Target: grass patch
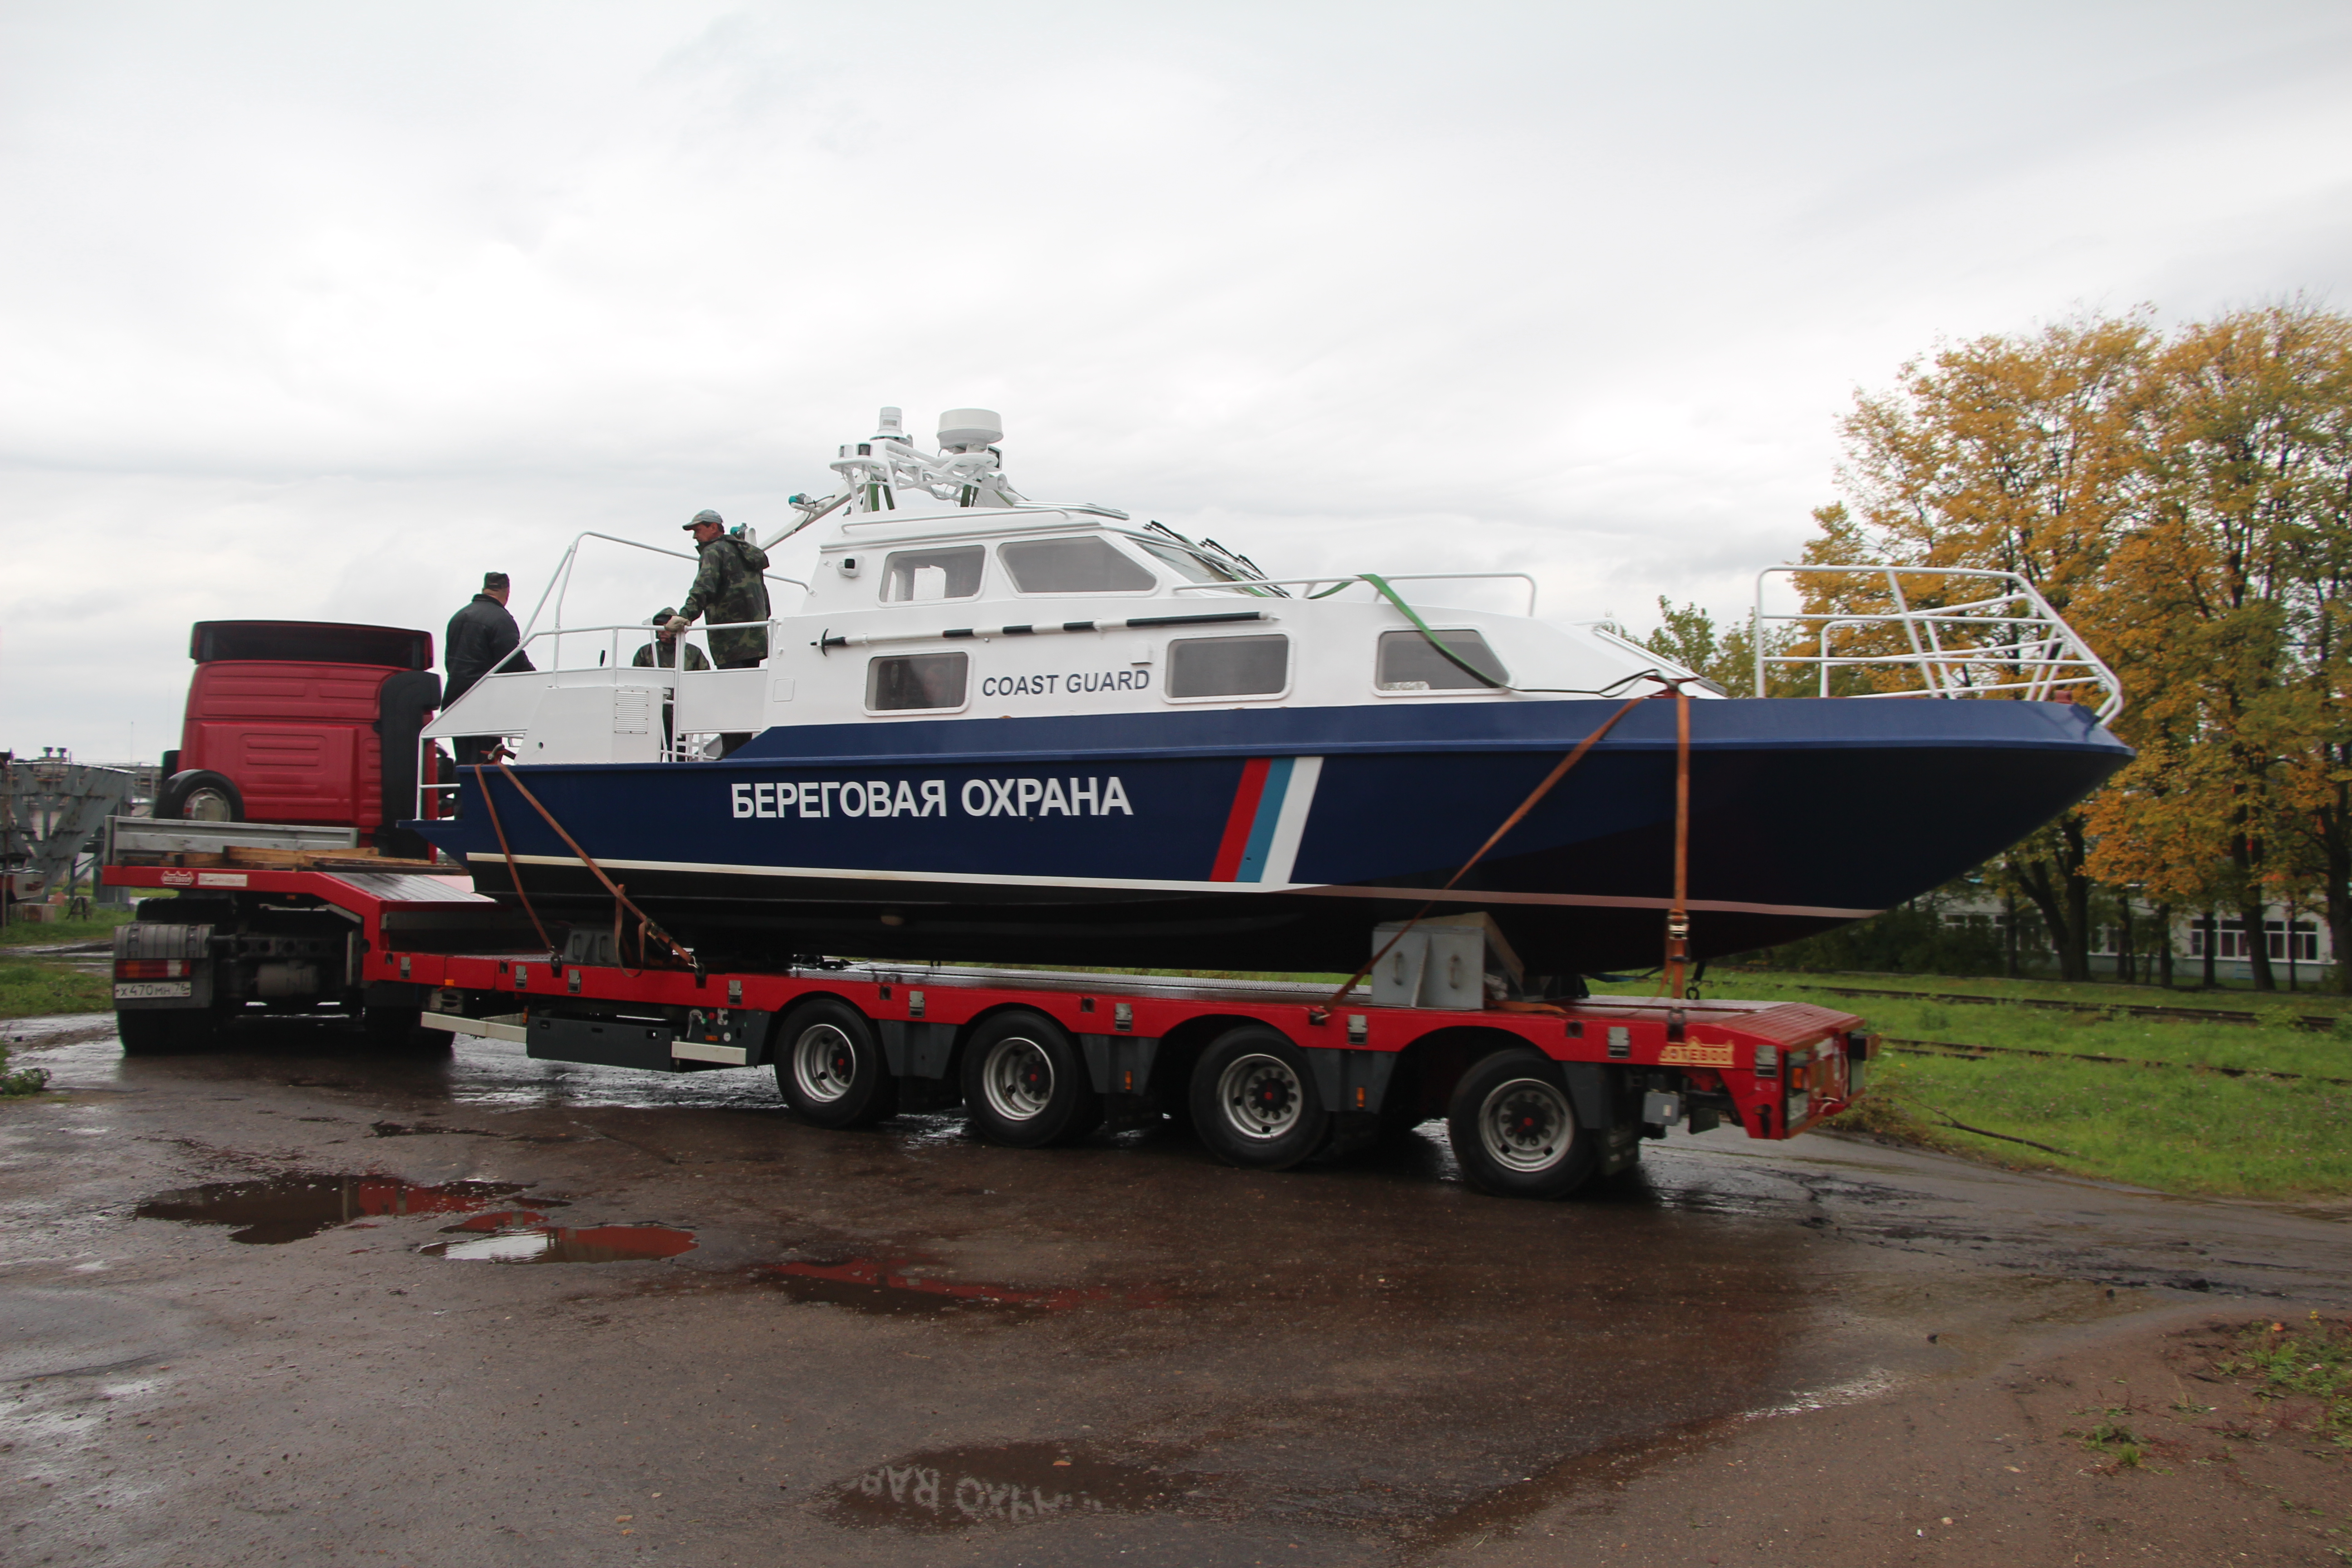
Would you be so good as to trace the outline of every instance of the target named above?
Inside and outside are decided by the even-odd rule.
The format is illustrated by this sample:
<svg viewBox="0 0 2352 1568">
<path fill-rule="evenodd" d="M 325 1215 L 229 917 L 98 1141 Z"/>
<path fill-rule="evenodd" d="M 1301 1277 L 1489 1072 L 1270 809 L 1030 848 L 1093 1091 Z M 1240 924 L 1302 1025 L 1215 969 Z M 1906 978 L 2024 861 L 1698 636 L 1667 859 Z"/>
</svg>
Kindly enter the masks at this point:
<svg viewBox="0 0 2352 1568">
<path fill-rule="evenodd" d="M 2104 1418 L 2086 1429 L 2069 1433 L 2085 1447 L 2105 1456 L 2119 1468 L 2138 1468 L 2144 1458 L 2145 1440 L 2115 1418 L 2130 1412 L 2120 1407 L 2108 1411 Z"/>
<path fill-rule="evenodd" d="M 1745 999 L 1801 1001 L 1864 1016 L 1873 1029 L 1886 1037 L 2178 1064 L 2180 1068 L 2223 1068 L 2352 1079 L 2352 1033 L 2311 1031 L 2295 1027 L 2284 1016 L 2258 1025 L 2122 1016 L 2087 1005 L 2080 1012 L 1880 997 L 1842 997 L 1801 977 L 1743 973 L 1706 987 L 1714 994 Z M 1648 994 L 1646 985 L 1603 988 L 1621 994 Z M 1971 982 L 1942 983 L 1954 992 Z M 2019 983 L 2039 989 L 2057 983 Z"/>
<path fill-rule="evenodd" d="M 2254 1025 L 2123 1017 L 2100 1010 L 2114 1002 L 2175 1001 L 2178 995 L 2139 987 L 1894 976 L 1828 977 L 1749 972 L 1718 975 L 1709 992 L 1748 999 L 1802 1001 L 1860 1016 L 1881 1036 L 2053 1053 L 1975 1059 L 1937 1055 L 1883 1054 L 1870 1096 L 1832 1125 L 1999 1162 L 2173 1192 L 2262 1198 L 2339 1197 L 2352 1194 L 2352 1142 L 2341 1131 L 2352 1113 L 2352 1086 L 2314 1080 L 2352 1078 L 2352 1033 L 2296 1029 L 2287 1016 L 2315 998 L 2300 998 L 2274 1020 Z M 1884 997 L 1845 998 L 1821 989 L 1844 981 L 1877 988 L 2066 998 L 2086 1004 L 2080 1013 Z M 2300 1079 L 2223 1077 L 2214 1068 L 2306 1076 Z M 2098 1056 L 2170 1065 L 2152 1067 L 2068 1059 Z M 1645 984 L 1606 988 L 1624 994 L 1647 994 Z M 2238 992 L 2220 1000 L 2242 1009 L 2252 998 Z"/>
<path fill-rule="evenodd" d="M 131 920 L 130 909 L 100 910 L 90 920 L 56 922 L 15 921 L 0 926 L 0 951 L 12 947 L 57 945 L 110 940 L 117 928 Z"/>
<path fill-rule="evenodd" d="M 2352 1111 L 2352 1087 L 2039 1058 L 1901 1058 L 1893 1062 L 1873 1091 L 1893 1102 L 1889 1111 L 1931 1127 L 1927 1142 L 2007 1163 L 2176 1192 L 2259 1197 L 2331 1196 L 2352 1193 L 2352 1143 L 2341 1132 Z M 1955 1128 L 1952 1121 L 2049 1147 L 2037 1149 Z"/>
<path fill-rule="evenodd" d="M 23 1098 L 40 1092 L 48 1082 L 50 1075 L 47 1069 L 33 1068 L 9 1069 L 6 1065 L 9 1054 L 5 1046 L 0 1044 L 0 1098 Z"/>
<path fill-rule="evenodd" d="M 1865 988 L 2066 1002 L 2094 1009 L 2136 1005 L 2260 1012 L 2271 1007 L 2288 1014 L 2352 1014 L 2352 998 L 2330 990 L 2313 989 L 2313 977 L 2305 973 L 2297 991 L 2285 991 L 2284 963 L 2279 966 L 2280 990 L 2260 994 L 2242 983 L 2213 990 L 2174 988 L 2115 982 L 2070 982 L 2053 979 L 1964 977 L 1912 973 L 1820 973 L 1802 974 L 1791 972 L 1718 967 L 1710 970 L 1707 989 L 1727 995 L 1744 995 L 1760 983 L 1776 981 Z"/>
<path fill-rule="evenodd" d="M 2284 1322 L 2256 1323 L 2241 1331 L 2231 1350 L 2214 1361 L 2217 1373 L 2250 1384 L 2255 1398 L 2284 1404 L 2308 1401 L 2311 1414 L 2306 1424 L 2294 1421 L 2296 1411 L 2282 1410 L 2282 1425 L 2302 1425 L 2342 1448 L 2352 1449 L 2352 1324 L 2326 1322 L 2313 1310 L 2305 1323 L 2291 1328 Z"/>
<path fill-rule="evenodd" d="M 111 1011 L 113 1005 L 110 976 L 84 973 L 64 963 L 37 959 L 0 957 L 0 1019 Z"/>
</svg>

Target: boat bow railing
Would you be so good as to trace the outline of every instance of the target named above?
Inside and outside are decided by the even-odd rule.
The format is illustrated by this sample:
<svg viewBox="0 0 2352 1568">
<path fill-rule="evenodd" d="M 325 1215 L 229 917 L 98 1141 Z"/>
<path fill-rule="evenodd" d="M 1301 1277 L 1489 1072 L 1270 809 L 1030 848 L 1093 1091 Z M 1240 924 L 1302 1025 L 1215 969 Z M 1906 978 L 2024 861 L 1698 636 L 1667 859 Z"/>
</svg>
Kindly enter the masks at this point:
<svg viewBox="0 0 2352 1568">
<path fill-rule="evenodd" d="M 2002 697 L 2027 700 L 2083 700 L 2074 694 L 2087 688 L 2102 724 L 2112 721 L 2126 706 L 2121 684 L 2112 670 L 2025 577 L 2014 573 L 1988 569 L 1912 566 L 1807 564 L 1771 567 L 1759 573 L 1752 628 L 1755 644 L 1755 695 L 1772 695 L 1774 671 L 1813 671 L 1820 697 Z M 1781 613 L 1766 610 L 1767 586 L 1776 576 L 1815 595 L 1842 588 L 1840 607 Z"/>
</svg>

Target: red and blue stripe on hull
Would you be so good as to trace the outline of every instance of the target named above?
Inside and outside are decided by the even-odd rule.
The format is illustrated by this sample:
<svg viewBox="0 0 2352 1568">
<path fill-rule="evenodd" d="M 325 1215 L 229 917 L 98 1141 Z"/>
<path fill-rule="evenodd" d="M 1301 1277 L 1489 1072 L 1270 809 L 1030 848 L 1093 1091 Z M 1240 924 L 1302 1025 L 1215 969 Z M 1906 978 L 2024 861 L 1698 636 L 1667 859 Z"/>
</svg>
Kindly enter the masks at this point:
<svg viewBox="0 0 2352 1568">
<path fill-rule="evenodd" d="M 1245 763 L 1208 879 L 1213 882 L 1288 883 L 1320 773 L 1321 757 L 1251 758 Z"/>
</svg>

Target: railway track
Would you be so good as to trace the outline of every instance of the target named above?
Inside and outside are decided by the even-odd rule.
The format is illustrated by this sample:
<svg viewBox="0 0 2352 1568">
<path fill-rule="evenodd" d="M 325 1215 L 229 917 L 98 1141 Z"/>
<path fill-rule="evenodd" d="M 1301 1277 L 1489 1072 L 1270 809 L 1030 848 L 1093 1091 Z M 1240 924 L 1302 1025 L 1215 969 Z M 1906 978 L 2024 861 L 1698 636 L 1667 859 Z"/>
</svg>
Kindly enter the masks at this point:
<svg viewBox="0 0 2352 1568">
<path fill-rule="evenodd" d="M 2334 1078 L 2270 1069 L 2211 1066 L 2072 1052 L 1882 1037 L 1882 1046 L 1902 1054 L 1955 1057 L 1976 1060 L 2001 1055 L 2211 1073 L 2231 1078 L 2257 1078 L 2352 1087 L 2352 1079 Z"/>
<path fill-rule="evenodd" d="M 2132 1004 L 2088 1004 L 2034 998 L 2019 998 L 1822 984 L 1801 982 L 1806 988 L 1841 996 L 1909 1000 L 1969 1005 L 2022 1007 L 2063 1012 L 2115 1015 L 2183 1022 L 2204 1022 L 2257 1026 L 2275 1022 L 2252 1011 Z M 2338 1022 L 2334 1014 L 2295 1015 L 2291 1026 L 2314 1032 L 2333 1032 Z"/>
</svg>

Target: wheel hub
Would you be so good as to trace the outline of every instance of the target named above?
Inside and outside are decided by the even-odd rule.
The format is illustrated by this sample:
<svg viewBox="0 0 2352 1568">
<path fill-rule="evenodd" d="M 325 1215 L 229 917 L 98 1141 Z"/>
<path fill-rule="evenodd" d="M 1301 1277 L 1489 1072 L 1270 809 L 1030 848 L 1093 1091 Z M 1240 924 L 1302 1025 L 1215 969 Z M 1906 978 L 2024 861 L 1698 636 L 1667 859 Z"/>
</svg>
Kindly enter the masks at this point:
<svg viewBox="0 0 2352 1568">
<path fill-rule="evenodd" d="M 982 1087 L 992 1110 L 1007 1121 L 1026 1121 L 1043 1113 L 1053 1100 L 1056 1077 L 1052 1060 L 1039 1043 L 1024 1037 L 1012 1037 L 1001 1041 L 992 1047 L 982 1073 Z"/>
<path fill-rule="evenodd" d="M 1229 1124 L 1244 1136 L 1258 1142 L 1280 1138 L 1297 1124 L 1304 1109 L 1304 1089 L 1289 1064 L 1272 1055 L 1253 1054 L 1235 1058 L 1220 1077 L 1218 1098 Z"/>
<path fill-rule="evenodd" d="M 840 1100 L 850 1091 L 856 1077 L 857 1062 L 855 1046 L 840 1029 L 831 1025 L 817 1025 L 802 1033 L 793 1053 L 793 1076 L 801 1091 L 813 1102 L 829 1102 Z"/>
<path fill-rule="evenodd" d="M 1500 1164 L 1513 1170 L 1530 1173 L 1549 1170 L 1569 1156 L 1575 1139 L 1574 1115 L 1562 1089 L 1538 1079 L 1518 1079 L 1506 1082 L 1490 1092 L 1481 1109 L 1478 1123 L 1485 1152 Z"/>
</svg>

